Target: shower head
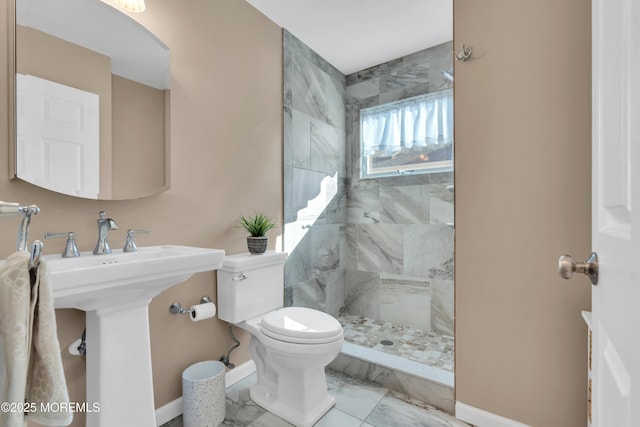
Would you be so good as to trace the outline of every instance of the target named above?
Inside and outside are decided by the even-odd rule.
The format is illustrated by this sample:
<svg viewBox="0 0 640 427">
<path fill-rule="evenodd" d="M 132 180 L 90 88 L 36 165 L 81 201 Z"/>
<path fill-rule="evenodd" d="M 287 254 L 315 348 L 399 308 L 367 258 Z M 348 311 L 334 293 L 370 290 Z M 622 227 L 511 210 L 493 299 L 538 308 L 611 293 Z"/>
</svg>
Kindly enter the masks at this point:
<svg viewBox="0 0 640 427">
<path fill-rule="evenodd" d="M 450 82 L 453 83 L 454 80 L 453 67 L 442 71 L 442 74 L 445 79 Z"/>
</svg>

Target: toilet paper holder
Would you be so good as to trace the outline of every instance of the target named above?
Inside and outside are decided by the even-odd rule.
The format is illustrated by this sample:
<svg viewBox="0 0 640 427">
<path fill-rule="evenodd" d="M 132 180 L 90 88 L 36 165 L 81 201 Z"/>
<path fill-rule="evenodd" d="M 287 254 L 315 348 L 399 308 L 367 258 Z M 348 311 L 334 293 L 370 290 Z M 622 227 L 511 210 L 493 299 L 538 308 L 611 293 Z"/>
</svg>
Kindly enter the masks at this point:
<svg viewBox="0 0 640 427">
<path fill-rule="evenodd" d="M 170 312 L 173 314 L 190 314 L 195 310 L 191 309 L 184 309 L 180 303 L 178 302 L 174 302 L 170 307 Z M 201 298 L 200 303 L 201 304 L 209 303 L 212 302 L 211 298 L 205 295 Z"/>
</svg>

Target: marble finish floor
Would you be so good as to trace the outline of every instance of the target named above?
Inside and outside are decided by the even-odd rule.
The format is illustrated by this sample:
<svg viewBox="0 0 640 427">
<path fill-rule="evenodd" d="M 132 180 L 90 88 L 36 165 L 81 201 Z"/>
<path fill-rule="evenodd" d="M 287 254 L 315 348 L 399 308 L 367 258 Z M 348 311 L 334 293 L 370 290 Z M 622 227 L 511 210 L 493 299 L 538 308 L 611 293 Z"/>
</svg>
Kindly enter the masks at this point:
<svg viewBox="0 0 640 427">
<path fill-rule="evenodd" d="M 346 341 L 369 348 L 453 372 L 454 368 L 454 337 L 441 335 L 433 332 L 427 332 L 413 328 L 395 325 L 391 323 L 352 315 L 344 315 L 338 318 L 343 327 Z"/>
<path fill-rule="evenodd" d="M 468 425 L 442 412 L 387 389 L 368 382 L 357 380 L 328 369 L 327 378 L 329 392 L 336 400 L 336 405 L 314 426 L 323 427 L 404 427 L 408 426 L 425 427 L 468 427 Z M 249 397 L 249 388 L 255 381 L 255 374 L 253 374 L 226 389 L 226 417 L 222 425 L 237 427 L 291 427 L 289 423 L 257 406 Z M 181 416 L 160 427 L 183 427 Z"/>
</svg>

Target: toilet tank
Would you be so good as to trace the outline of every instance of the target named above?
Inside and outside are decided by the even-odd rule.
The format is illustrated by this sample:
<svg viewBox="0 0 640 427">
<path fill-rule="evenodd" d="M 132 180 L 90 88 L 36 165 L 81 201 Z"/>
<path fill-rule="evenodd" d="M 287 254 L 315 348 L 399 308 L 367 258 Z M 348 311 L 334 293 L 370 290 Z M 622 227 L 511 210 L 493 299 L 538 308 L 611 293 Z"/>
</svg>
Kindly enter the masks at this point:
<svg viewBox="0 0 640 427">
<path fill-rule="evenodd" d="M 226 256 L 221 268 L 217 270 L 217 296 L 218 318 L 233 324 L 239 323 L 284 306 L 284 262 L 288 253 L 268 251 L 263 254 L 257 255 L 246 253 Z"/>
</svg>

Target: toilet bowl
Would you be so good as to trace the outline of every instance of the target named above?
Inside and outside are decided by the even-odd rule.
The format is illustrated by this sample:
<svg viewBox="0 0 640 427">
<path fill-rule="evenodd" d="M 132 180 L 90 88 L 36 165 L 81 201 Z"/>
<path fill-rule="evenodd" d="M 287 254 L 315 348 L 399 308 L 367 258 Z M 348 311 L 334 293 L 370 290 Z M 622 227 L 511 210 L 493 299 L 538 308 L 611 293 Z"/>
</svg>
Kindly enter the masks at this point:
<svg viewBox="0 0 640 427">
<path fill-rule="evenodd" d="M 234 324 L 250 333 L 249 351 L 256 366 L 257 381 L 250 389 L 251 399 L 258 405 L 289 422 L 300 427 L 313 426 L 335 403 L 335 399 L 328 394 L 324 369 L 339 353 L 344 342 L 342 326 L 335 318 L 321 311 L 299 307 L 283 307 L 283 265 L 287 254 L 269 252 L 259 256 L 246 254 L 228 256 L 218 274 L 218 296 L 219 318 Z"/>
<path fill-rule="evenodd" d="M 292 307 L 277 310 L 237 325 L 251 333 L 249 349 L 251 356 L 256 364 L 257 382 L 251 387 L 250 394 L 252 400 L 264 408 L 297 426 L 311 426 L 321 418 L 335 403 L 335 399 L 328 394 L 324 369 L 337 355 L 341 349 L 344 341 L 342 327 L 334 318 L 320 311 L 302 308 Z M 275 315 L 284 320 L 284 330 L 287 326 L 287 321 L 296 326 L 303 325 L 305 320 L 320 320 L 328 325 L 320 334 L 318 330 L 302 330 L 296 329 L 274 332 L 267 321 Z"/>
</svg>

